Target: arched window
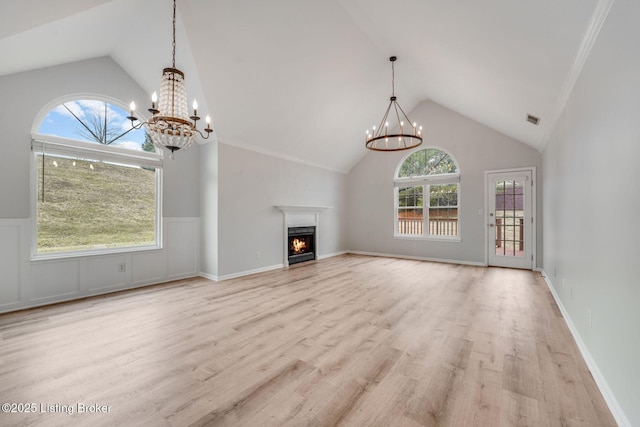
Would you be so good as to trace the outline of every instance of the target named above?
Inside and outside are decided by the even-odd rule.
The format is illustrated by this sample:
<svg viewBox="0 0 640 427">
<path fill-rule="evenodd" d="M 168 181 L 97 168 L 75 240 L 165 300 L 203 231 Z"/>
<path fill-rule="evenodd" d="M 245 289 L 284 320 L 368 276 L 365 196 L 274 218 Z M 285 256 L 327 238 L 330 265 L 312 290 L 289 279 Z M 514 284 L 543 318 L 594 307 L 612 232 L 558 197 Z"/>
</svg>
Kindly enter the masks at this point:
<svg viewBox="0 0 640 427">
<path fill-rule="evenodd" d="M 394 182 L 395 190 L 395 237 L 406 237 L 431 238 L 454 240 L 459 240 L 459 183 L 460 173 L 457 163 L 449 154 L 442 150 L 434 148 L 426 148 L 414 152 L 402 159 L 397 168 Z"/>
<path fill-rule="evenodd" d="M 157 152 L 143 129 L 132 129 L 127 112 L 115 101 L 97 98 L 89 99 L 84 97 L 51 104 L 43 110 L 42 120 L 35 123 L 32 139 L 33 164 L 32 211 L 36 231 L 33 241 L 33 256 L 125 251 L 134 248 L 159 248 L 161 178 L 162 174 L 162 154 Z"/>
</svg>

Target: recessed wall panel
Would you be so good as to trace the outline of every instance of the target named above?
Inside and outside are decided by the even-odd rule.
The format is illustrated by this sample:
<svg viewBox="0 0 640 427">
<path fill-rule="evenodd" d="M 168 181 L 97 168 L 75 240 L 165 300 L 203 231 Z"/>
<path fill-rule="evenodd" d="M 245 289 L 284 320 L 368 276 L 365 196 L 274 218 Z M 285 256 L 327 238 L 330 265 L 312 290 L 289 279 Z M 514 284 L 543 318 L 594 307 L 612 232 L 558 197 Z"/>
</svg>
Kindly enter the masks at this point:
<svg viewBox="0 0 640 427">
<path fill-rule="evenodd" d="M 168 220 L 166 224 L 168 255 L 168 262 L 167 260 L 169 278 L 184 277 L 197 274 L 198 258 L 198 224 L 197 220 L 191 221 L 174 221 Z"/>
<path fill-rule="evenodd" d="M 0 306 L 14 303 L 20 301 L 20 230 L 19 226 L 8 225 L 6 226 L 0 225 Z"/>
<path fill-rule="evenodd" d="M 126 284 L 126 271 L 132 267 L 127 264 L 125 255 L 118 255 L 120 256 L 98 257 L 92 258 L 87 260 L 88 286 L 88 290 L 99 290 L 124 287 Z"/>
<path fill-rule="evenodd" d="M 32 283 L 31 298 L 33 301 L 66 299 L 74 295 L 79 294 L 79 266 L 77 261 L 57 261 L 53 262 L 39 262 L 32 264 Z"/>
</svg>

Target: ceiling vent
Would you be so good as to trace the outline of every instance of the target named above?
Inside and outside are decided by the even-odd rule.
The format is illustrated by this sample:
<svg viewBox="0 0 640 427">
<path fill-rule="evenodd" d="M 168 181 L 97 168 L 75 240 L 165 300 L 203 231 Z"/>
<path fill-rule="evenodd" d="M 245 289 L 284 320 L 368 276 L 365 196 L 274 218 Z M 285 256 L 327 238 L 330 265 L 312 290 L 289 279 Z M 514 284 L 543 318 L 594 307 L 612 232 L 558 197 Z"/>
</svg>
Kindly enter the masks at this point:
<svg viewBox="0 0 640 427">
<path fill-rule="evenodd" d="M 532 115 L 528 113 L 526 121 L 535 125 L 538 125 L 540 121 L 540 118 Z"/>
</svg>

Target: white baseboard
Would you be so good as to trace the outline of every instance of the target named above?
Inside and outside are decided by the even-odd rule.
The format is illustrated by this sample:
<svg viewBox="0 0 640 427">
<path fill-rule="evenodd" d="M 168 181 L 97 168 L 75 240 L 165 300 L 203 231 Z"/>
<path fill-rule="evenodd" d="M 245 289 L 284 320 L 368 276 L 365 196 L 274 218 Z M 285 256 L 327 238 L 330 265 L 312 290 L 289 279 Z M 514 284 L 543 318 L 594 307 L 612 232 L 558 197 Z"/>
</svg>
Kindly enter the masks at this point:
<svg viewBox="0 0 640 427">
<path fill-rule="evenodd" d="M 343 255 L 349 253 L 346 251 L 339 251 L 341 252 L 337 252 L 323 255 L 318 255 L 318 260 L 320 260 L 337 256 Z"/>
<path fill-rule="evenodd" d="M 222 281 L 241 277 L 250 275 L 274 270 L 282 268 L 285 268 L 284 264 L 276 264 L 278 265 L 273 265 L 251 270 L 228 274 L 227 275 L 217 276 L 202 272 L 201 271 L 199 275 L 205 278 L 215 281 Z M 328 254 L 318 256 L 318 260 L 324 259 L 337 256 L 343 255 L 349 252 L 346 251 L 339 252 Z"/>
<path fill-rule="evenodd" d="M 229 274 L 220 276 L 211 275 L 206 273 L 201 272 L 199 276 L 215 281 L 222 281 L 236 278 L 250 275 L 265 272 L 274 270 L 284 268 L 283 264 L 274 265 L 263 267 L 256 269 L 234 273 Z"/>
<path fill-rule="evenodd" d="M 200 271 L 199 276 L 213 281 L 218 281 L 218 276 L 217 276 L 202 272 L 201 273 Z"/>
<path fill-rule="evenodd" d="M 483 262 L 475 262 L 459 260 L 442 259 L 438 258 L 423 257 L 404 255 L 391 254 L 370 252 L 349 250 L 347 253 L 361 255 L 384 257 L 415 260 L 435 262 L 466 265 L 485 267 L 488 265 Z"/>
<path fill-rule="evenodd" d="M 565 320 L 582 356 L 586 363 L 601 393 L 613 416 L 620 427 L 630 427 L 632 426 L 607 383 L 604 377 L 590 353 L 562 302 L 544 270 L 541 270 L 542 275 L 549 289 Z"/>
</svg>

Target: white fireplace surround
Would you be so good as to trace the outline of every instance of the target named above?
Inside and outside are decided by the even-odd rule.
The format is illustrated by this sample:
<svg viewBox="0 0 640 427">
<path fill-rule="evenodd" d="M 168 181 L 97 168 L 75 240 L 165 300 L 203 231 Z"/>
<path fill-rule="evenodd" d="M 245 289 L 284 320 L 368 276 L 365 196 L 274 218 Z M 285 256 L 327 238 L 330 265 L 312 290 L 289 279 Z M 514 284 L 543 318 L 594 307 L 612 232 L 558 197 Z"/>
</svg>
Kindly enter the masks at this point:
<svg viewBox="0 0 640 427">
<path fill-rule="evenodd" d="M 275 205 L 283 214 L 283 262 L 284 266 L 289 266 L 288 259 L 288 227 L 315 226 L 315 247 L 314 249 L 315 259 L 318 259 L 320 236 L 319 218 L 321 212 L 331 208 L 327 206 L 313 206 L 291 205 Z"/>
</svg>

